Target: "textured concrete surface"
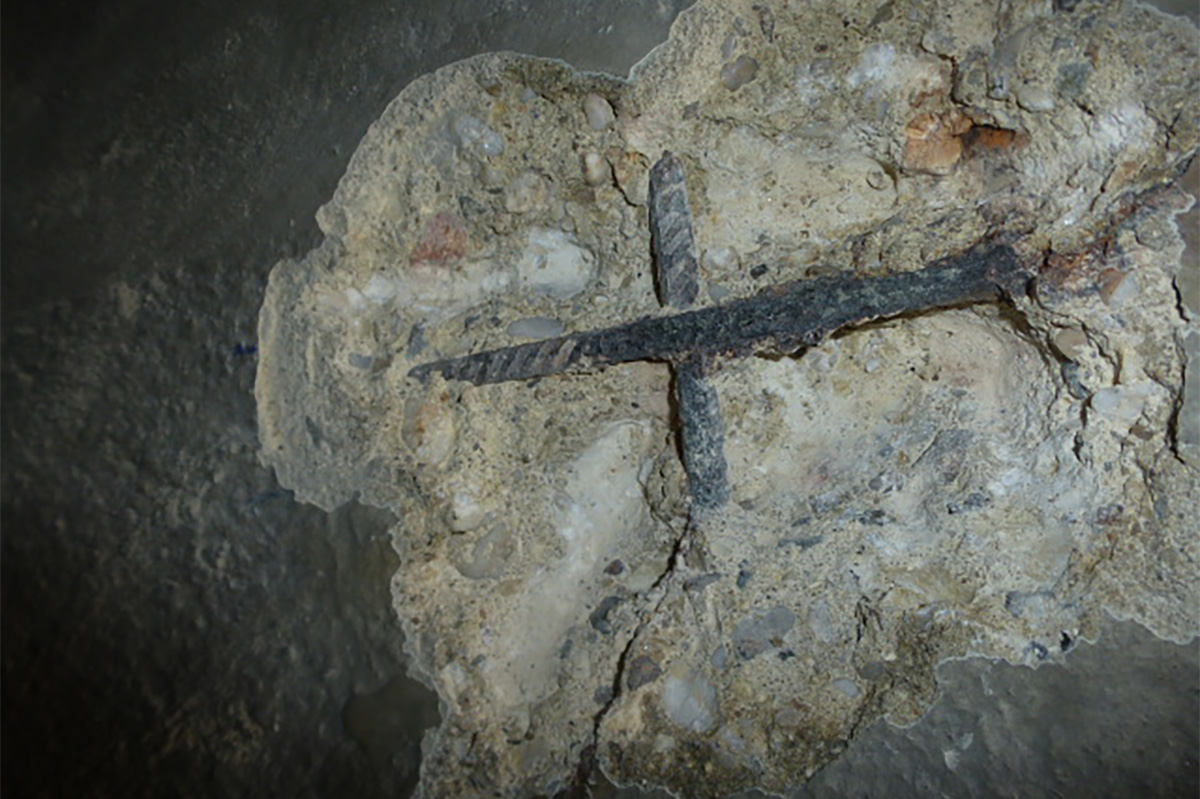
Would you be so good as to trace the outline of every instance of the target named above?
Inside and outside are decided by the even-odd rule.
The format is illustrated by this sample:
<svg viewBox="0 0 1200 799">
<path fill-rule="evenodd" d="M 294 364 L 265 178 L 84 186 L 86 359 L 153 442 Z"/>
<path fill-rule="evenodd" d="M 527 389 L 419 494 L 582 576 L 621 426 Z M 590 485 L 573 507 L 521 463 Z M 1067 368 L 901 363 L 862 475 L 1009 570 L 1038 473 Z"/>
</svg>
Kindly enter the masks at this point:
<svg viewBox="0 0 1200 799">
<path fill-rule="evenodd" d="M 244 3 L 165 9 L 127 3 L 85 6 L 9 3 L 3 8 L 3 607 L 3 784 L 13 795 L 404 795 L 415 783 L 417 741 L 438 715 L 429 695 L 405 677 L 401 643 L 388 603 L 388 580 L 397 565 L 387 537 L 391 516 L 352 504 L 330 514 L 296 503 L 257 462 L 252 398 L 255 320 L 271 263 L 317 244 L 316 209 L 329 198 L 363 132 L 404 85 L 423 72 L 475 51 L 513 49 L 567 57 L 577 65 L 621 72 L 659 38 L 677 7 L 659 4 L 578 4 L 541 13 L 531 4 L 446 4 L 394 13 L 373 5 Z M 1086 644 L 1066 658 L 1067 667 L 1021 668 L 970 660 L 942 667 L 947 712 L 902 732 L 881 725 L 817 778 L 826 795 L 922 794 L 925 784 L 986 793 L 997 768 L 1024 794 L 1053 783 L 1062 796 L 1123 795 L 1112 787 L 1148 785 L 1159 795 L 1195 795 L 1196 649 L 1117 629 L 1088 661 Z M 1064 679 L 1084 686 L 1069 716 L 1057 706 Z M 1140 742 L 1128 741 L 1130 717 L 1146 719 Z"/>
<path fill-rule="evenodd" d="M 395 598 L 415 672 L 441 696 L 442 725 L 426 739 L 422 796 L 555 793 L 592 763 L 616 781 L 714 797 L 753 787 L 784 793 L 833 759 L 874 719 L 913 722 L 931 705 L 937 662 L 970 654 L 1037 664 L 1098 631 L 1104 611 L 1133 618 L 1176 640 L 1194 636 L 1197 582 L 1195 454 L 1180 422 L 1200 412 L 1186 384 L 1193 316 L 1177 299 L 1188 247 L 1175 222 L 1195 201 L 1176 184 L 1197 149 L 1195 28 L 1142 6 L 942 5 L 845 3 L 820 8 L 704 1 L 680 15 L 669 39 L 621 83 L 520 56 L 481 57 L 439 71 L 405 89 L 369 131 L 319 221 L 327 237 L 314 251 L 275 268 L 263 307 L 257 392 L 264 456 L 298 496 L 330 509 L 352 496 L 397 512 Z M 710 379 L 724 410 L 732 501 L 699 524 L 688 513 L 661 364 L 583 368 L 566 377 L 471 385 L 418 375 L 428 361 L 512 344 L 513 331 L 539 318 L 579 332 L 656 313 L 645 208 L 648 166 L 666 149 L 686 161 L 706 282 L 735 298 L 816 272 L 850 268 L 858 275 L 906 271 L 1005 235 L 1027 267 L 1006 306 L 911 315 L 799 347 L 780 343 L 763 358 L 718 357 Z M 569 337 L 521 349 L 552 361 L 580 342 Z"/>
</svg>

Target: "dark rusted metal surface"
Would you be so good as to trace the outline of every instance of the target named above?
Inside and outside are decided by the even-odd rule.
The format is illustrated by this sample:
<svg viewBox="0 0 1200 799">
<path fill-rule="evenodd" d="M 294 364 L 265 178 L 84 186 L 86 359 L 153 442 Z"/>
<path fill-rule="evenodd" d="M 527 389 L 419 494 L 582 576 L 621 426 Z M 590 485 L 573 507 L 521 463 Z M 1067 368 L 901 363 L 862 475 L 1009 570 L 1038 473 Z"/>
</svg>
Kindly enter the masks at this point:
<svg viewBox="0 0 1200 799">
<path fill-rule="evenodd" d="M 538 378 L 561 373 L 587 372 L 619 363 L 645 360 L 677 362 L 694 355 L 710 358 L 766 351 L 789 353 L 818 343 L 835 330 L 881 318 L 951 306 L 993 301 L 1022 290 L 1029 277 L 1014 249 L 1006 244 L 981 244 L 962 254 L 942 259 L 920 270 L 881 276 L 833 275 L 778 285 L 756 295 L 717 306 L 637 320 L 623 325 L 431 362 L 411 369 L 410 376 L 424 380 L 435 374 L 479 384 Z"/>
<path fill-rule="evenodd" d="M 659 304 L 679 309 L 689 308 L 699 295 L 699 268 L 685 174 L 682 163 L 672 152 L 666 152 L 652 169 L 649 178 L 649 218 Z"/>
</svg>

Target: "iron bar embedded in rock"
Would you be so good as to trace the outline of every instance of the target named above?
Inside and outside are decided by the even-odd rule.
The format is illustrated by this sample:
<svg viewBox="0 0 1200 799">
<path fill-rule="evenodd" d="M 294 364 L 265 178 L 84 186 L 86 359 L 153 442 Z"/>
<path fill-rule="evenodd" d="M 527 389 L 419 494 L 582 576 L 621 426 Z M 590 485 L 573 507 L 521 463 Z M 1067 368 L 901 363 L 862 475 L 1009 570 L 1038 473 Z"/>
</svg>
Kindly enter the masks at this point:
<svg viewBox="0 0 1200 799">
<path fill-rule="evenodd" d="M 717 306 L 663 316 L 648 317 L 614 327 L 436 361 L 412 368 L 409 375 L 424 380 L 437 373 L 449 380 L 465 380 L 478 385 L 600 369 L 618 363 L 645 360 L 677 362 L 689 356 L 744 355 L 759 351 L 789 352 L 816 344 L 838 329 L 886 317 L 944 307 L 998 300 L 1023 288 L 1028 277 L 1016 252 L 1008 244 L 984 244 L 958 255 L 942 259 L 920 270 L 880 276 L 838 275 L 801 280 L 772 287 L 756 295 Z"/>
<path fill-rule="evenodd" d="M 679 309 L 688 308 L 695 302 L 699 292 L 699 269 L 685 175 L 681 160 L 671 152 L 666 152 L 650 171 L 649 182 L 649 220 L 655 265 L 656 282 L 660 304 Z"/>
</svg>

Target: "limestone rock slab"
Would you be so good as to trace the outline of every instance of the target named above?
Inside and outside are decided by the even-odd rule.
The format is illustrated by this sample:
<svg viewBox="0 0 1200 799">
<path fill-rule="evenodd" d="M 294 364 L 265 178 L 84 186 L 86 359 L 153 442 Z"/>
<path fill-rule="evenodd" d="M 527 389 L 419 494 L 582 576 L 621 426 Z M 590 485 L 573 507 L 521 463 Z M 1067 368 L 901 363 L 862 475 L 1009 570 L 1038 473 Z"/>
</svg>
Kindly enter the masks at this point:
<svg viewBox="0 0 1200 799">
<path fill-rule="evenodd" d="M 555 795 L 599 768 L 618 783 L 664 787 L 682 796 L 722 796 L 750 787 L 782 793 L 834 758 L 870 720 L 916 721 L 935 697 L 938 662 L 976 654 L 1034 664 L 1059 657 L 1107 611 L 1179 641 L 1197 634 L 1196 319 L 1182 295 L 1197 267 L 1177 223 L 1195 201 L 1177 182 L 1198 147 L 1196 29 L 1137 4 L 892 3 L 701 2 L 680 16 L 669 39 L 623 81 L 509 53 L 463 61 L 411 84 L 371 128 L 320 221 L 326 241 L 305 258 L 276 266 L 261 315 L 257 394 L 263 457 L 300 497 L 329 509 L 353 497 L 397 512 L 394 601 L 407 634 L 413 671 L 440 693 L 443 723 L 425 739 L 423 796 Z M 886 320 L 840 334 L 803 352 L 720 362 L 710 377 L 724 412 L 731 504 L 701 525 L 691 524 L 665 364 L 632 364 L 584 375 L 484 386 L 410 379 L 408 370 L 427 361 L 516 343 L 531 330 L 587 330 L 662 312 L 655 301 L 646 206 L 648 168 L 669 148 L 685 162 L 707 298 L 744 297 L 775 283 L 844 269 L 867 275 L 912 269 L 996 235 L 1013 241 L 1035 276 L 1029 293 L 1006 303 Z"/>
</svg>

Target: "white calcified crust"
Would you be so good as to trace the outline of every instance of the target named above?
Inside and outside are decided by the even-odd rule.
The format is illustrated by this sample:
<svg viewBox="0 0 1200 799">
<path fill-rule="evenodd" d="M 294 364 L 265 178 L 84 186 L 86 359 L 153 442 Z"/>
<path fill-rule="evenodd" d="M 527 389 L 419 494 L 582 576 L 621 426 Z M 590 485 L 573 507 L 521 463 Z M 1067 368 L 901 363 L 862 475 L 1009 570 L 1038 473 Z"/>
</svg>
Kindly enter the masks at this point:
<svg viewBox="0 0 1200 799">
<path fill-rule="evenodd" d="M 1184 245 L 1172 220 L 1192 199 L 1167 186 L 1197 148 L 1195 30 L 1135 6 L 1080 4 L 1068 15 L 1044 3 L 960 3 L 863 3 L 701 2 L 626 82 L 508 54 L 471 59 L 413 83 L 370 130 L 320 221 L 328 239 L 305 259 L 276 267 L 261 317 L 258 398 L 264 457 L 298 496 L 330 508 L 355 495 L 401 514 L 394 541 L 403 561 L 393 591 L 415 670 L 442 695 L 443 725 L 425 741 L 423 796 L 552 794 L 592 761 L 619 782 L 664 786 L 684 796 L 719 796 L 754 785 L 777 793 L 802 781 L 875 717 L 914 720 L 929 706 L 937 661 L 974 654 L 1032 663 L 1056 656 L 1060 637 L 1087 635 L 1102 611 L 1134 619 L 1175 640 L 1195 635 L 1197 493 L 1192 418 L 1200 409 L 1184 365 L 1200 355 L 1193 308 L 1175 292 Z M 598 373 L 477 387 L 408 378 L 419 363 L 514 344 L 505 331 L 517 320 L 543 316 L 578 333 L 657 313 L 645 207 L 649 166 L 668 148 L 686 161 L 698 252 L 736 251 L 741 257 L 702 257 L 706 290 L 736 298 L 837 266 L 869 275 L 911 270 L 1002 231 L 1020 235 L 1021 256 L 1043 265 L 1030 293 L 1008 307 L 948 311 L 880 323 L 821 343 L 799 358 L 728 360 L 708 376 L 721 399 L 731 495 L 726 510 L 689 540 L 665 365 L 627 364 Z M 532 290 L 517 269 L 532 229 L 549 230 L 595 257 L 585 273 L 554 276 L 575 295 L 561 299 Z M 617 119 L 597 130 L 584 107 L 589 95 L 609 103 Z"/>
</svg>

